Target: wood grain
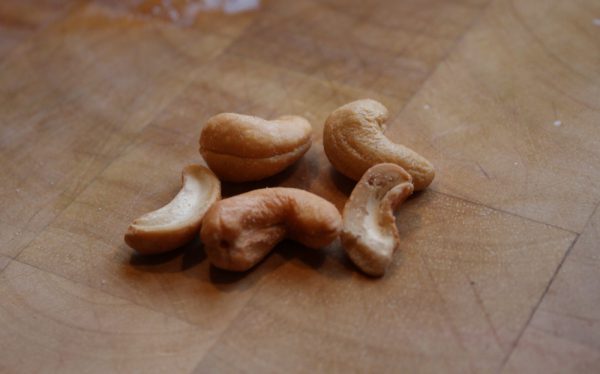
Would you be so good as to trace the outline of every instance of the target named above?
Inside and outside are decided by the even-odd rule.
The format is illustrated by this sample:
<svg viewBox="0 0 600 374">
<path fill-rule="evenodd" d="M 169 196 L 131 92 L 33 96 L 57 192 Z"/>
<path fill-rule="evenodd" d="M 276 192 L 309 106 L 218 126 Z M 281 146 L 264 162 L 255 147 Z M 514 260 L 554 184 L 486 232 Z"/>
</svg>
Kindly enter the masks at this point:
<svg viewBox="0 0 600 374">
<path fill-rule="evenodd" d="M 263 272 L 268 271 L 268 267 L 261 267 L 249 277 L 238 277 L 211 269 L 198 242 L 173 253 L 157 257 L 143 257 L 135 255 L 123 241 L 124 230 L 132 219 L 141 212 L 157 208 L 165 201 L 170 200 L 180 188 L 181 168 L 189 162 L 201 160 L 196 148 L 197 138 L 175 133 L 153 127 L 148 128 L 135 144 L 127 149 L 121 157 L 110 166 L 45 230 L 28 246 L 18 258 L 22 261 L 92 287 L 106 286 L 107 292 L 153 309 L 174 315 L 181 319 L 203 326 L 209 331 L 219 332 L 226 326 L 255 290 L 253 284 L 260 280 Z"/>
<path fill-rule="evenodd" d="M 556 1 L 496 1 L 474 29 L 465 36 L 463 41 L 428 81 L 395 122 L 402 125 L 390 127 L 390 136 L 417 144 L 423 153 L 431 157 L 439 172 L 434 189 L 539 221 L 577 232 L 581 231 L 600 199 L 600 139 L 596 136 L 600 103 L 600 75 L 597 30 L 591 15 L 600 12 L 600 3 L 585 1 L 564 2 Z"/>
<path fill-rule="evenodd" d="M 595 127 L 599 121 L 600 53 L 594 16 L 600 13 L 599 4 L 592 0 L 402 0 L 262 1 L 259 9 L 231 16 L 214 10 L 186 19 L 165 13 L 169 4 L 182 12 L 188 1 L 45 0 L 0 4 L 0 24 L 27 23 L 26 32 L 0 32 L 0 266 L 0 371 L 5 372 L 337 372 L 594 372 L 600 370 L 600 347 L 597 250 L 600 194 L 600 137 Z M 386 135 L 428 156 L 438 169 L 432 188 L 411 198 L 397 215 L 402 243 L 387 277 L 376 280 L 362 276 L 346 257 L 338 241 L 319 252 L 285 241 L 255 269 L 239 275 L 211 268 L 199 240 L 161 257 L 139 257 L 123 243 L 123 233 L 132 219 L 169 201 L 179 189 L 181 168 L 189 163 L 204 163 L 197 150 L 199 133 L 206 119 L 225 110 L 272 118 L 284 114 L 304 115 L 314 127 L 313 146 L 296 165 L 276 176 L 257 183 L 223 185 L 224 197 L 265 186 L 290 186 L 310 190 L 342 208 L 354 184 L 333 170 L 322 151 L 321 130 L 327 115 L 344 103 L 367 96 L 382 101 L 392 113 Z"/>
<path fill-rule="evenodd" d="M 572 372 L 595 372 L 600 364 L 600 311 L 598 307 L 600 303 L 600 258 L 598 250 L 600 239 L 600 210 L 597 209 L 557 274 L 540 305 L 507 363 L 505 372 L 543 372 L 547 373 Z"/>
<path fill-rule="evenodd" d="M 10 257 L 0 256 L 0 274 L 4 269 L 11 261 Z"/>
<path fill-rule="evenodd" d="M 203 348 L 203 334 L 198 327 L 169 316 L 147 310 L 123 299 L 113 297 L 101 291 L 89 288 L 13 260 L 0 276 L 0 296 L 2 300 L 0 347 L 3 351 L 0 372 L 124 372 L 141 371 L 155 373 L 168 371 L 185 372 L 191 370 Z"/>
<path fill-rule="evenodd" d="M 68 13 L 73 8 L 83 3 L 81 0 L 5 0 L 0 3 L 0 60 L 10 52 L 14 48 L 46 26 L 51 24 Z"/>
<path fill-rule="evenodd" d="M 456 39 L 472 22 L 481 9 L 481 5 L 474 4 L 466 5 L 459 1 L 437 2 L 429 7 L 416 1 L 400 2 L 372 2 L 369 10 L 356 14 L 346 13 L 344 5 L 332 6 L 326 2 L 300 1 L 283 3 L 269 2 L 267 8 L 268 12 L 253 24 L 228 48 L 228 52 L 306 73 L 324 80 L 342 83 L 386 95 L 397 97 L 402 102 L 412 95 L 437 63 L 454 43 Z M 380 11 L 397 13 L 401 17 L 387 17 L 376 13 Z M 397 18 L 410 20 L 400 25 L 389 21 Z"/>
<path fill-rule="evenodd" d="M 13 257 L 88 185 L 97 174 L 133 140 L 138 132 L 186 85 L 190 74 L 230 42 L 228 38 L 193 33 L 167 25 L 156 27 L 147 21 L 126 17 L 119 17 L 103 8 L 90 5 L 25 45 L 5 60 L 0 78 L 0 96 L 4 106 L 0 118 L 1 159 L 4 165 L 0 172 L 4 208 L 0 213 L 1 228 L 0 253 Z"/>
<path fill-rule="evenodd" d="M 259 290 L 198 366 L 199 371 L 232 372 L 247 370 L 251 372 L 287 372 L 300 367 L 307 371 L 403 372 L 418 369 L 427 372 L 487 372 L 496 369 L 529 316 L 533 301 L 540 297 L 558 262 L 573 239 L 572 234 L 503 214 L 493 210 L 435 193 L 427 192 L 406 202 L 398 217 L 402 247 L 384 280 L 371 280 L 357 273 L 344 257 L 338 245 L 319 255 L 292 248 L 275 255 L 288 260 L 263 281 Z M 534 264 L 527 259 L 532 257 L 538 259 Z"/>
</svg>

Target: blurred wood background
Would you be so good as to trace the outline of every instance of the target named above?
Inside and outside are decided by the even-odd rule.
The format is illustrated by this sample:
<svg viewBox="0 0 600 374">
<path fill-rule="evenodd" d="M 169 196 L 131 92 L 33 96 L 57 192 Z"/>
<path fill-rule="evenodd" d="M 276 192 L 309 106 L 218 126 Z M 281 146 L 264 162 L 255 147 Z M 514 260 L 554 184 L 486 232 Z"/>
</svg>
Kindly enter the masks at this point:
<svg viewBox="0 0 600 374">
<path fill-rule="evenodd" d="M 235 14 L 191 10 L 187 1 L 99 0 L 2 0 L 0 8 L 0 373 L 105 372 L 487 372 L 591 373 L 600 371 L 600 52 L 600 3 L 596 0 L 263 0 L 257 9 Z M 267 185 L 298 186 L 333 201 L 341 210 L 353 184 L 332 170 L 322 151 L 321 130 L 328 113 L 348 101 L 368 97 L 379 99 L 391 110 L 387 136 L 422 153 L 438 167 L 433 186 L 406 203 L 397 216 L 403 243 L 387 276 L 374 280 L 361 275 L 346 259 L 338 242 L 320 252 L 286 241 L 252 272 L 234 275 L 210 267 L 198 242 L 167 255 L 150 258 L 136 256 L 121 238 L 130 220 L 169 201 L 179 188 L 181 167 L 201 160 L 196 144 L 204 120 L 224 110 L 272 118 L 286 113 L 308 117 L 314 127 L 314 146 L 295 167 L 260 184 L 224 185 L 225 196 Z"/>
</svg>

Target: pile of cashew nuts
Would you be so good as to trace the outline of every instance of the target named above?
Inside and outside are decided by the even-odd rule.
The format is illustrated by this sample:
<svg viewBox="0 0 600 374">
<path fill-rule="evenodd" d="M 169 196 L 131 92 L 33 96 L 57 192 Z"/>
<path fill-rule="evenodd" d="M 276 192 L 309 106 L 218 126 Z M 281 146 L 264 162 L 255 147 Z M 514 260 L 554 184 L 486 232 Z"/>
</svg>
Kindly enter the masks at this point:
<svg viewBox="0 0 600 374">
<path fill-rule="evenodd" d="M 335 169 L 351 179 L 358 181 L 341 215 L 333 204 L 314 194 L 300 189 L 279 187 L 259 189 L 221 200 L 221 181 L 243 182 L 260 180 L 279 173 L 299 160 L 311 146 L 312 127 L 306 119 L 296 116 L 285 116 L 272 120 L 234 113 L 223 113 L 210 118 L 203 128 L 200 138 L 200 152 L 209 168 L 198 165 L 189 165 L 183 169 L 181 190 L 168 205 L 133 220 L 125 235 L 125 243 L 142 254 L 157 254 L 173 250 L 193 240 L 199 233 L 209 261 L 218 268 L 234 271 L 247 271 L 266 257 L 278 243 L 287 238 L 311 248 L 320 248 L 331 244 L 338 236 L 351 261 L 365 273 L 372 276 L 383 276 L 400 242 L 394 212 L 413 192 L 424 189 L 432 182 L 435 172 L 431 163 L 413 150 L 390 141 L 383 132 L 388 113 L 382 104 L 374 100 L 365 99 L 349 103 L 335 110 L 326 120 L 323 133 L 323 144 L 326 155 Z"/>
</svg>

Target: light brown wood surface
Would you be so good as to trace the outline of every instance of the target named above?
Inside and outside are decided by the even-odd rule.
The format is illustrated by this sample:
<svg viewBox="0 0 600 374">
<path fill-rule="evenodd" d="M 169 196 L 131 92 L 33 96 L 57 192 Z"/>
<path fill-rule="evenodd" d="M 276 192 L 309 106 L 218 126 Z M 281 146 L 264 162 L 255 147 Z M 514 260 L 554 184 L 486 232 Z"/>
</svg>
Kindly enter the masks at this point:
<svg viewBox="0 0 600 374">
<path fill-rule="evenodd" d="M 595 0 L 276 0 L 262 1 L 258 9 L 235 15 L 204 11 L 193 17 L 168 12 L 160 1 L 72 0 L 9 0 L 0 2 L 0 373 L 104 372 L 507 372 L 599 372 L 600 364 L 600 3 Z M 315 129 L 312 149 L 292 168 L 263 182 L 223 185 L 225 197 L 263 186 L 292 186 L 312 191 L 342 208 L 354 184 L 333 170 L 322 150 L 321 132 L 326 115 L 344 103 L 367 96 L 382 101 L 392 114 L 386 135 L 428 157 L 438 169 L 432 187 L 412 197 L 397 214 L 402 244 L 387 275 L 379 280 L 365 277 L 350 264 L 338 242 L 318 252 L 286 240 L 256 269 L 242 275 L 211 268 L 198 241 L 165 256 L 137 256 L 122 240 L 130 220 L 169 201 L 179 189 L 181 168 L 189 163 L 202 163 L 197 144 L 202 124 L 212 115 L 228 110 L 271 118 L 285 114 L 305 115 Z M 188 2 L 173 0 L 173 10 L 182 11 Z"/>
</svg>

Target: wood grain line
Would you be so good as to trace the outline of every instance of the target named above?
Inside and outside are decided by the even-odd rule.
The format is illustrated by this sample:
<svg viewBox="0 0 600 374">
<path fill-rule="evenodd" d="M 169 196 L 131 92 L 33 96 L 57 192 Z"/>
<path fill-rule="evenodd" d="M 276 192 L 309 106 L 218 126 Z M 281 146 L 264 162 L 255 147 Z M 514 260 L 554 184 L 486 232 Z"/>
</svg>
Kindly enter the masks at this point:
<svg viewBox="0 0 600 374">
<path fill-rule="evenodd" d="M 474 18 L 461 35 L 454 40 L 443 56 L 433 69 L 430 70 L 421 83 L 420 88 L 414 91 L 404 102 L 401 109 L 397 112 L 395 116 L 389 119 L 389 123 L 402 114 L 407 106 L 411 103 L 420 91 L 421 89 L 439 69 L 440 66 L 443 65 L 448 58 L 454 51 L 457 46 L 461 44 L 467 34 L 480 23 L 483 16 L 491 6 L 494 1 L 501 1 L 499 0 L 489 0 L 481 9 L 478 16 L 474 17 Z"/>
<path fill-rule="evenodd" d="M 0 272 L 1 274 L 4 270 L 12 260 L 10 257 L 2 255 L 0 255 Z"/>
<path fill-rule="evenodd" d="M 61 215 L 77 198 L 83 192 L 96 181 L 99 176 L 124 154 L 133 146 L 136 144 L 135 135 L 131 141 L 111 158 L 86 184 L 80 187 L 78 193 L 69 197 L 69 201 L 62 207 L 61 212 L 58 213 L 51 219 L 14 255 L 15 260 L 19 256 L 25 249 Z M 190 83 L 188 82 L 182 89 L 181 91 L 174 93 L 170 100 L 167 100 L 157 112 L 155 116 L 147 121 L 146 124 L 142 125 L 140 129 L 134 133 L 138 135 L 142 133 L 145 128 L 151 124 L 158 115 L 174 100 L 178 97 L 178 96 Z"/>
<path fill-rule="evenodd" d="M 10 47 L 0 58 L 0 67 L 2 67 L 3 62 L 7 60 L 9 56 L 17 50 L 23 45 L 25 45 L 37 36 L 43 32 L 46 32 L 52 29 L 55 25 L 59 24 L 66 19 L 81 9 L 88 5 L 89 0 L 77 0 L 72 4 L 68 5 L 65 10 L 62 11 L 60 15 L 48 23 L 36 28 L 29 33 L 24 39 L 20 40 L 18 44 Z"/>
<path fill-rule="evenodd" d="M 429 188 L 432 192 L 453 198 L 462 201 L 479 206 L 501 213 L 520 218 L 528 221 L 546 226 L 566 232 L 576 235 L 578 235 L 582 232 L 578 232 L 562 227 L 549 223 L 541 221 L 512 212 L 488 205 L 456 195 L 438 190 L 434 188 Z M 592 216 L 590 214 L 590 219 Z"/>
<path fill-rule="evenodd" d="M 198 363 L 195 370 L 192 371 L 192 373 L 198 373 L 202 372 L 201 368 L 203 363 L 214 348 L 218 346 L 222 342 L 224 338 L 234 327 L 235 323 L 245 310 L 252 300 L 254 300 L 264 286 L 264 282 L 260 282 L 258 286 L 253 293 L 243 304 L 235 314 L 233 318 L 231 318 L 227 325 L 221 332 L 215 340 L 205 351 L 203 355 L 199 358 Z"/>
<path fill-rule="evenodd" d="M 502 361 L 500 366 L 497 372 L 501 373 L 504 369 L 511 356 L 523 335 L 525 331 L 531 322 L 534 316 L 546 295 L 564 263 L 567 258 L 580 237 L 580 234 L 577 234 L 565 253 L 545 288 L 542 294 L 537 301 L 530 314 L 527 320 L 520 330 L 516 338 L 511 345 L 508 352 Z"/>
<path fill-rule="evenodd" d="M 523 328 L 519 333 L 518 337 L 512 346 L 510 351 L 502 362 L 499 372 L 502 372 L 505 368 L 511 357 L 515 351 L 525 332 L 530 325 L 544 299 L 560 271 L 563 265 L 568 259 L 571 254 L 572 250 L 576 245 L 581 235 L 579 233 L 565 254 L 563 259 L 550 280 L 543 294 L 539 300 Z M 585 225 L 586 229 L 590 226 L 595 215 L 600 209 L 600 202 L 595 208 Z M 581 317 L 573 315 L 567 315 L 571 318 L 581 319 Z"/>
<path fill-rule="evenodd" d="M 1 267 L 1 256 L 0 258 L 0 274 L 5 269 L 10 262 L 17 262 L 17 263 L 34 268 L 43 273 L 48 274 L 66 280 L 67 282 L 82 286 L 108 295 L 113 298 L 118 299 L 133 304 L 146 310 L 151 311 L 164 316 L 167 318 L 174 319 L 186 324 L 192 324 L 191 322 L 184 319 L 182 319 L 175 315 L 166 313 L 160 309 L 156 309 L 144 304 L 139 303 L 134 300 L 122 297 L 117 294 L 109 292 L 101 287 L 97 287 L 69 278 L 58 272 L 51 271 L 34 264 L 22 261 L 17 258 L 9 259 L 11 261 Z"/>
</svg>

